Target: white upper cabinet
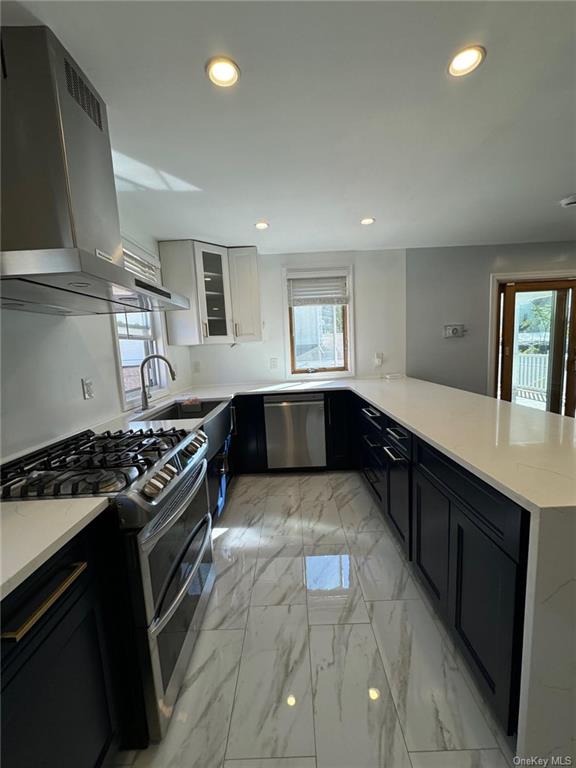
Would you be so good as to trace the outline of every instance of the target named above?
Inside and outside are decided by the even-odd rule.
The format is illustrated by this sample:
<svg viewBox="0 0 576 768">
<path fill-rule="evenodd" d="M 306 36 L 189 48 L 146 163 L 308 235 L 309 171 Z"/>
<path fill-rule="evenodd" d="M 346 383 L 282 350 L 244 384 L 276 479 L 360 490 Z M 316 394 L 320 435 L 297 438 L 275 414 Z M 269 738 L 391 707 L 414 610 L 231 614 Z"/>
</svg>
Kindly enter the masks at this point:
<svg viewBox="0 0 576 768">
<path fill-rule="evenodd" d="M 235 247 L 228 249 L 229 261 L 232 304 L 233 327 L 234 337 L 237 342 L 258 341 L 262 340 L 262 328 L 260 298 L 260 289 L 258 256 L 256 247 Z"/>
<path fill-rule="evenodd" d="M 159 242 L 163 282 L 169 288 L 188 297 L 191 309 L 167 313 L 168 342 L 175 345 L 192 345 L 256 341 L 262 339 L 258 258 L 256 247 L 228 248 L 190 240 Z"/>
<path fill-rule="evenodd" d="M 194 241 L 194 246 L 200 315 L 204 343 L 233 343 L 234 339 L 228 256 L 228 249 L 222 247 Z"/>
<path fill-rule="evenodd" d="M 161 262 L 162 277 L 164 284 L 172 290 L 186 296 L 190 303 L 190 309 L 165 313 L 168 338 L 168 343 L 172 345 L 197 345 L 203 343 L 200 318 L 198 290 L 194 254 L 194 244 L 192 240 L 171 241 L 159 242 L 159 250 Z"/>
</svg>

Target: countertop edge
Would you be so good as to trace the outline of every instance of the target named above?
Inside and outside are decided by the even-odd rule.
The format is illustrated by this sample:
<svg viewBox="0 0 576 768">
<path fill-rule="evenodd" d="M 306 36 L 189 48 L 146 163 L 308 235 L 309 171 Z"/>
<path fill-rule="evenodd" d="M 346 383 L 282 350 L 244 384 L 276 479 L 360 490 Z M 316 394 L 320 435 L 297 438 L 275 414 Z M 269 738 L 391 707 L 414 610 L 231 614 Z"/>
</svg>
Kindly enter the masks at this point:
<svg viewBox="0 0 576 768">
<path fill-rule="evenodd" d="M 61 531 L 57 537 L 47 543 L 46 547 L 42 549 L 22 567 L 2 581 L 0 585 L 0 601 L 6 597 L 18 587 L 39 568 L 103 512 L 109 505 L 109 499 L 105 497 L 95 498 L 93 507 L 66 529 Z M 46 503 L 42 500 L 33 500 L 28 503 L 40 506 Z"/>
</svg>

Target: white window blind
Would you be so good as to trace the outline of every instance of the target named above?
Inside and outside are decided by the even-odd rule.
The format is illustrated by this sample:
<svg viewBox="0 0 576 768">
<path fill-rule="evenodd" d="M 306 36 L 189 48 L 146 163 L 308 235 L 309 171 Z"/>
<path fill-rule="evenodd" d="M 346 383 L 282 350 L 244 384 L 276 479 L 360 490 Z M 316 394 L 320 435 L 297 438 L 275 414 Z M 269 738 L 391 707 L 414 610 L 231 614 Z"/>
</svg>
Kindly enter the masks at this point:
<svg viewBox="0 0 576 768">
<path fill-rule="evenodd" d="M 316 276 L 304 277 L 287 277 L 289 306 L 334 305 L 344 305 L 350 302 L 347 275 L 337 275 Z"/>
<path fill-rule="evenodd" d="M 138 255 L 128 250 L 123 250 L 125 269 L 129 271 L 146 282 L 159 285 L 161 281 L 160 265 L 143 256 Z"/>
<path fill-rule="evenodd" d="M 154 340 L 153 320 L 150 313 L 130 313 L 116 314 L 118 333 L 119 339 L 142 340 Z"/>
</svg>

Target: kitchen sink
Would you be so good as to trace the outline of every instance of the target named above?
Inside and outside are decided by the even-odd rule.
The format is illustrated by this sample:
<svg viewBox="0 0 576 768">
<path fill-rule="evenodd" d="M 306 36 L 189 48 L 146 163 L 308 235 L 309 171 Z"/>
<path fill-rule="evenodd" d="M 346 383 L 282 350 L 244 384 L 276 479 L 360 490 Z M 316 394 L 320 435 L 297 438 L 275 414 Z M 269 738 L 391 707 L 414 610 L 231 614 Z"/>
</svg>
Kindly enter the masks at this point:
<svg viewBox="0 0 576 768">
<path fill-rule="evenodd" d="M 164 408 L 145 415 L 144 414 L 139 418 L 145 418 L 152 421 L 161 420 L 196 419 L 203 418 L 225 401 L 222 400 L 204 400 L 196 403 L 176 402 L 169 405 Z"/>
</svg>

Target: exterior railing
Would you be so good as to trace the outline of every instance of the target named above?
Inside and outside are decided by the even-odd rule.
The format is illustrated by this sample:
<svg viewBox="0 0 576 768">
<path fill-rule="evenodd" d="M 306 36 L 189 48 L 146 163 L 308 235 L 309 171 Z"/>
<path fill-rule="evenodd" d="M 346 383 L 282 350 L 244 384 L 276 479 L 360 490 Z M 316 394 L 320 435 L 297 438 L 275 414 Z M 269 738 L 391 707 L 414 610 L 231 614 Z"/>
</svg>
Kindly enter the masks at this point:
<svg viewBox="0 0 576 768">
<path fill-rule="evenodd" d="M 543 354 L 521 353 L 516 356 L 514 363 L 514 378 L 513 385 L 517 388 L 527 389 L 545 393 L 547 391 L 548 373 L 548 354 Z"/>
</svg>

